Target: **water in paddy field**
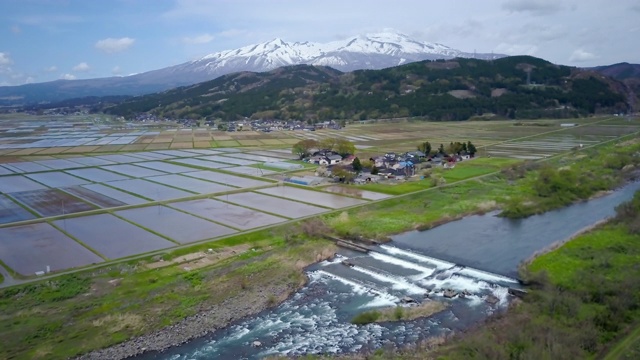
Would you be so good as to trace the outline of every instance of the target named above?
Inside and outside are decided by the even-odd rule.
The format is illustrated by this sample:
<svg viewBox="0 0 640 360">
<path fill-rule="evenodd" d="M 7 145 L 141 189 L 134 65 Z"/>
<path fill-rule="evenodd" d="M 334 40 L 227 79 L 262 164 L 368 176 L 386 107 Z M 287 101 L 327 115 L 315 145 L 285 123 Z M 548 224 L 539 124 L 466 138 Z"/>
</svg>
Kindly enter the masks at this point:
<svg viewBox="0 0 640 360">
<path fill-rule="evenodd" d="M 284 303 L 212 334 L 161 353 L 144 354 L 136 359 L 206 360 L 215 359 L 258 359 L 271 355 L 291 355 L 347 353 L 390 346 L 401 347 L 432 337 L 464 329 L 487 318 L 491 314 L 506 309 L 511 298 L 507 289 L 520 287 L 514 277 L 519 263 L 552 243 L 565 239 L 585 227 L 614 214 L 615 206 L 631 198 L 640 187 L 640 183 L 632 183 L 604 197 L 525 219 L 513 220 L 498 218 L 493 214 L 469 217 L 422 232 L 410 232 L 394 237 L 390 243 L 373 247 L 367 254 L 343 250 L 332 260 L 313 265 L 307 271 L 309 283 Z M 449 303 L 448 309 L 429 317 L 416 320 L 354 326 L 349 320 L 362 311 L 398 305 L 407 296 L 419 302 L 434 300 Z M 445 299 L 442 289 L 451 289 L 468 294 L 463 298 Z M 252 347 L 254 341 L 259 341 L 262 346 Z"/>
<path fill-rule="evenodd" d="M 343 251 L 332 260 L 316 264 L 308 269 L 309 284 L 281 305 L 208 336 L 160 354 L 150 354 L 139 357 L 143 359 L 170 359 L 174 360 L 201 359 L 256 359 L 272 355 L 293 355 L 343 353 L 389 346 L 401 346 L 415 343 L 420 340 L 465 328 L 508 306 L 508 286 L 518 286 L 515 280 L 462 267 L 415 252 L 396 247 L 392 244 L 376 247 L 368 254 Z M 438 314 L 418 320 L 356 326 L 349 322 L 355 315 L 366 310 L 397 305 L 407 295 L 418 302 L 435 300 L 449 303 L 450 307 Z M 470 294 L 463 298 L 446 299 L 440 289 L 451 289 Z M 252 347 L 254 341 L 260 341 L 261 347 Z"/>
</svg>

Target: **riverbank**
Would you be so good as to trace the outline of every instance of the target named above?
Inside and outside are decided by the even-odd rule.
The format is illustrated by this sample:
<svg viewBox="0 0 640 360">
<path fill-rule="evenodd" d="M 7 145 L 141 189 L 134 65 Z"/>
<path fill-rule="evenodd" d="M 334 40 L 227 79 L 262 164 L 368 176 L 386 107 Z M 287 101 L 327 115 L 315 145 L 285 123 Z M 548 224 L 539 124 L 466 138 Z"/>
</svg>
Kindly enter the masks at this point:
<svg viewBox="0 0 640 360">
<path fill-rule="evenodd" d="M 293 277 L 283 284 L 273 283 L 276 279 L 251 286 L 247 283 L 242 284 L 244 291 L 228 298 L 211 309 L 201 310 L 196 314 L 188 317 L 175 324 L 149 334 L 144 335 L 104 349 L 91 352 L 75 359 L 82 360 L 124 359 L 148 352 L 163 352 L 169 348 L 183 344 L 191 340 L 208 335 L 235 322 L 281 304 L 294 293 L 307 284 L 308 279 L 304 274 L 304 268 L 316 262 L 327 260 L 334 256 L 336 250 L 335 246 L 327 243 L 323 249 L 318 249 L 318 253 L 314 256 L 298 260 L 293 264 L 299 276 L 297 280 Z M 288 266 L 284 262 L 282 266 Z"/>
<path fill-rule="evenodd" d="M 191 340 L 205 336 L 244 318 L 258 313 L 279 304 L 305 284 L 305 283 L 284 285 L 267 285 L 263 288 L 246 292 L 239 296 L 230 297 L 214 308 L 200 312 L 193 316 L 188 317 L 176 324 L 164 328 L 156 332 L 138 337 L 102 350 L 95 351 L 76 358 L 80 360 L 126 359 L 147 352 L 162 352 L 169 348 L 183 344 Z"/>
<path fill-rule="evenodd" d="M 556 242 L 552 244 L 545 248 L 535 252 L 528 258 L 522 262 L 521 266 L 523 270 L 526 270 L 537 258 L 541 256 L 549 253 L 555 251 L 565 245 L 566 243 L 575 239 L 582 235 L 586 234 L 593 231 L 598 228 L 603 226 L 608 223 L 612 219 L 608 218 L 596 222 L 579 230 L 570 236 L 562 240 Z"/>
</svg>

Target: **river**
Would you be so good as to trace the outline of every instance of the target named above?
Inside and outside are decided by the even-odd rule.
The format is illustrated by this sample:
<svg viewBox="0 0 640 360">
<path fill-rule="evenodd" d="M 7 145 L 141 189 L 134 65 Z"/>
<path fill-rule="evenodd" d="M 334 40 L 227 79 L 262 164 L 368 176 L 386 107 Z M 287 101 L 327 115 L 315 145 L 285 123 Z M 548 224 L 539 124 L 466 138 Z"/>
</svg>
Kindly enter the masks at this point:
<svg viewBox="0 0 640 360">
<path fill-rule="evenodd" d="M 509 287 L 520 287 L 515 279 L 518 264 L 536 252 L 568 237 L 588 226 L 613 215 L 618 204 L 631 198 L 640 187 L 640 183 L 632 183 L 605 196 L 525 219 L 513 220 L 496 217 L 494 213 L 467 217 L 426 231 L 414 231 L 395 236 L 385 245 L 372 247 L 368 254 L 342 250 L 335 259 L 316 264 L 307 269 L 308 284 L 281 305 L 229 326 L 210 335 L 160 353 L 148 353 L 135 358 L 141 360 L 160 359 L 183 360 L 227 359 L 257 359 L 272 355 L 290 355 L 344 353 L 384 347 L 399 347 L 432 337 L 464 329 L 507 307 L 510 300 Z M 428 318 L 415 320 L 357 326 L 350 323 L 354 315 L 365 310 L 398 305 L 407 296 L 419 302 L 434 300 L 448 302 L 449 308 Z M 465 292 L 467 296 L 448 299 L 443 296 L 443 289 Z"/>
</svg>

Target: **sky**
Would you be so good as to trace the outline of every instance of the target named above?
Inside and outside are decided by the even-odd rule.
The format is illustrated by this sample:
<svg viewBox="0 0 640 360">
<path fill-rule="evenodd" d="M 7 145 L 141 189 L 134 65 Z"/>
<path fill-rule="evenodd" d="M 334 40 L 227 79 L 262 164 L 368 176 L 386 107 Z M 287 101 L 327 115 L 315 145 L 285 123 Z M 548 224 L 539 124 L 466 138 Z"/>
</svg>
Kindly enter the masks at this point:
<svg viewBox="0 0 640 360">
<path fill-rule="evenodd" d="M 406 34 L 417 40 L 439 43 L 462 51 L 537 56 L 558 64 L 585 67 L 623 62 L 640 63 L 640 0 L 308 0 L 0 0 L 0 86 L 69 79 L 121 76 L 157 69 L 197 59 L 208 54 L 280 38 L 286 41 L 328 42 L 362 34 L 375 33 L 390 29 Z"/>
</svg>

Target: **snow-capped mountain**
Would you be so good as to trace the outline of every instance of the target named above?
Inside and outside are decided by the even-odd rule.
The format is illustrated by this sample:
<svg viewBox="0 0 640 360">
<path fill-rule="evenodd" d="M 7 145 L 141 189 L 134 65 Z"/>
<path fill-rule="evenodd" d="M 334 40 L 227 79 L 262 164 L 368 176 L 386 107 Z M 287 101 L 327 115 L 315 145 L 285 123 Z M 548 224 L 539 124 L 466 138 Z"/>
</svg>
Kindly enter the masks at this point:
<svg viewBox="0 0 640 360">
<path fill-rule="evenodd" d="M 176 66 L 173 70 L 177 70 L 209 77 L 215 77 L 228 73 L 240 71 L 266 71 L 283 66 L 301 64 L 328 66 L 343 71 L 350 71 L 358 69 L 378 69 L 421 60 L 448 59 L 455 57 L 475 57 L 483 59 L 499 58 L 504 55 L 465 53 L 441 44 L 425 42 L 414 40 L 403 34 L 392 32 L 355 36 L 344 40 L 325 43 L 303 42 L 287 42 L 279 38 L 263 43 L 246 46 L 238 49 L 222 51 L 205 56 L 197 60 Z"/>
<path fill-rule="evenodd" d="M 281 39 L 275 39 L 267 42 L 219 52 L 205 56 L 200 59 L 165 68 L 123 77 L 118 77 L 76 80 L 61 80 L 44 83 L 5 87 L 0 87 L 0 103 L 14 103 L 53 102 L 78 97 L 116 95 L 138 95 L 166 90 L 174 87 L 193 84 L 213 79 L 226 74 L 243 71 L 264 72 L 283 66 L 305 64 L 331 67 L 343 71 L 350 71 L 360 69 L 379 69 L 422 60 L 445 59 L 456 57 L 474 57 L 482 59 L 495 59 L 506 55 L 465 53 L 441 44 L 418 41 L 396 32 L 383 32 L 381 33 L 356 36 L 344 40 L 325 43 L 303 42 L 287 42 Z"/>
</svg>

